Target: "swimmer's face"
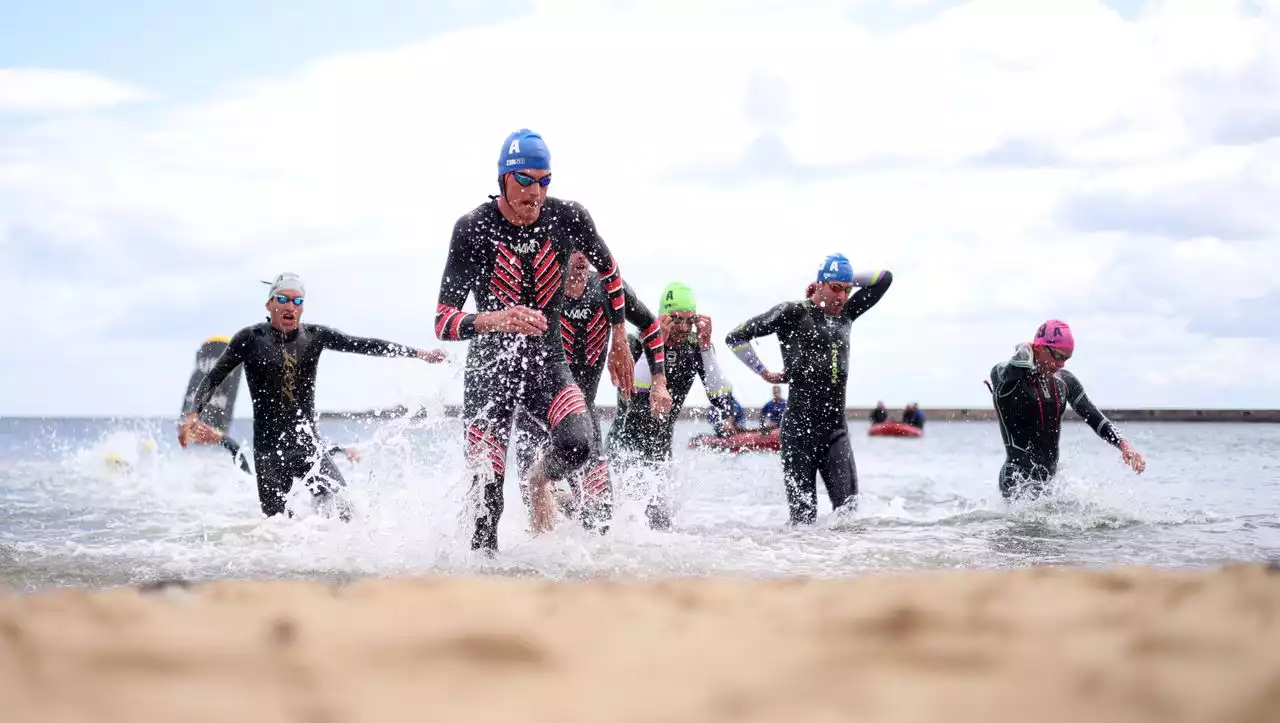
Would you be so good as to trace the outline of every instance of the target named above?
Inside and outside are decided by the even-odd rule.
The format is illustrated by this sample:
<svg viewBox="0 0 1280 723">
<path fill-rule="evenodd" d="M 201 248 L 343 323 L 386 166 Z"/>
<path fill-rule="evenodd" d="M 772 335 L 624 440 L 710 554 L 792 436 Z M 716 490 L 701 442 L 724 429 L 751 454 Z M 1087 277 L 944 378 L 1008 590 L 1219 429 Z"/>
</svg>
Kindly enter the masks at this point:
<svg viewBox="0 0 1280 723">
<path fill-rule="evenodd" d="M 1036 366 L 1042 373 L 1051 374 L 1063 369 L 1066 363 L 1071 357 L 1073 352 L 1045 346 L 1033 346 L 1033 360 Z"/>
<path fill-rule="evenodd" d="M 837 315 L 841 313 L 852 289 L 852 284 L 837 282 L 825 282 L 815 284 L 812 300 L 826 313 L 830 315 Z"/>
<path fill-rule="evenodd" d="M 300 290 L 292 289 L 282 289 L 268 299 L 266 307 L 269 312 L 272 326 L 280 331 L 289 332 L 297 328 L 304 308 L 302 303 L 303 295 Z"/>
<path fill-rule="evenodd" d="M 673 311 L 668 313 L 672 336 L 677 339 L 691 334 L 695 331 L 697 316 L 696 311 Z"/>
<path fill-rule="evenodd" d="M 551 171 L 542 169 L 530 169 L 506 174 L 503 178 L 505 197 L 520 224 L 527 224 L 536 221 L 547 194 L 548 186 L 544 185 L 542 179 L 550 177 Z"/>
<path fill-rule="evenodd" d="M 573 251 L 570 256 L 569 263 L 569 271 L 566 276 L 565 289 L 579 290 L 585 287 L 589 274 L 590 265 L 587 259 L 583 253 L 579 251 Z"/>
</svg>

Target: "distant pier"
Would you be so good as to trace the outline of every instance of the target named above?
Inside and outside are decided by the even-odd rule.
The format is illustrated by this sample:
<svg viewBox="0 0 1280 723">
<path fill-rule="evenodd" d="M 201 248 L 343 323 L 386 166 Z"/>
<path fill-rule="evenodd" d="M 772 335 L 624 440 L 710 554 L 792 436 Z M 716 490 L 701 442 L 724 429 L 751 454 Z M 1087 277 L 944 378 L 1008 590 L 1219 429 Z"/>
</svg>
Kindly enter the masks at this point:
<svg viewBox="0 0 1280 723">
<path fill-rule="evenodd" d="M 1280 423 L 1280 409 L 1198 409 L 1152 408 L 1148 409 L 1101 409 L 1109 418 L 1116 421 Z M 995 421 L 995 410 L 990 408 L 935 408 L 921 407 L 928 421 Z M 368 410 L 347 412 L 333 411 L 320 413 L 322 418 L 366 419 L 371 418 L 397 418 L 412 414 L 418 417 L 432 416 L 435 412 L 412 410 L 402 406 L 379 410 Z M 686 406 L 681 412 L 680 419 L 699 421 L 705 419 L 706 406 Z M 852 407 L 845 410 L 849 420 L 867 420 L 872 409 L 867 407 Z M 616 414 L 616 406 L 602 406 L 597 407 L 601 419 L 612 419 Z M 445 416 L 455 417 L 461 414 L 461 406 L 450 405 L 445 407 Z M 900 419 L 902 412 L 901 408 L 888 408 L 890 419 Z M 759 418 L 759 409 L 745 409 L 748 419 L 753 421 Z M 1064 416 L 1068 420 L 1080 420 L 1074 411 L 1068 408 Z"/>
</svg>

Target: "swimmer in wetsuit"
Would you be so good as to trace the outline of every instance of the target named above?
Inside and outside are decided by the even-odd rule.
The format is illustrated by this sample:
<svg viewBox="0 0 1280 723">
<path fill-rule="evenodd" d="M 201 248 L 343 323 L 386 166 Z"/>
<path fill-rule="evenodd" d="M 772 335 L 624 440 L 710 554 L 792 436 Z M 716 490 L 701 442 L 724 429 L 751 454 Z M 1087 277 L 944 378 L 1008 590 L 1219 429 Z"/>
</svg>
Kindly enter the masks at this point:
<svg viewBox="0 0 1280 723">
<path fill-rule="evenodd" d="M 243 364 L 253 407 L 253 452 L 261 510 L 269 517 L 286 512 L 285 497 L 299 478 L 310 489 L 318 504 L 331 499 L 336 488 L 344 485 L 343 477 L 327 454 L 323 454 L 314 402 L 316 376 L 321 353 L 325 350 L 388 357 L 416 357 L 435 364 L 446 358 L 441 350 L 422 350 L 376 339 L 353 337 L 326 326 L 300 323 L 306 287 L 296 274 L 287 273 L 279 275 L 271 286 L 266 307 L 270 314 L 269 320 L 240 330 L 196 389 L 193 407 L 179 430 L 179 441 L 184 447 L 200 422 L 198 415 L 222 380 L 236 367 Z M 348 520 L 351 512 L 343 506 L 339 516 Z"/>
<path fill-rule="evenodd" d="M 650 471 L 666 476 L 672 455 L 671 448 L 675 423 L 696 377 L 700 378 L 710 403 L 726 415 L 732 415 L 731 400 L 732 387 L 718 366 L 711 339 L 711 319 L 696 312 L 696 300 L 691 289 L 683 283 L 673 281 L 662 292 L 659 318 L 665 341 L 667 384 L 671 405 L 667 412 L 655 414 L 652 382 L 646 360 L 640 360 L 636 366 L 634 395 L 624 408 L 620 409 L 608 436 L 610 459 L 622 470 Z M 668 529 L 671 523 L 671 509 L 661 488 L 649 501 L 646 512 L 650 526 L 655 529 Z"/>
<path fill-rule="evenodd" d="M 575 250 L 570 256 L 570 266 L 565 280 L 563 305 L 560 315 L 560 337 L 571 374 L 583 393 L 593 428 L 591 453 L 587 465 L 568 477 L 573 498 L 567 506 L 571 513 L 579 512 L 584 528 L 606 532 L 612 515 L 612 488 L 608 460 L 602 446 L 599 417 L 594 403 L 605 364 L 605 350 L 610 340 L 606 310 L 609 300 L 598 278 L 591 278 L 589 262 L 583 253 Z M 624 281 L 624 319 L 642 332 L 637 341 L 646 356 L 649 368 L 665 381 L 665 354 L 660 326 L 655 316 L 636 296 Z M 522 480 L 521 489 L 526 505 L 530 505 L 528 486 L 524 481 L 538 453 L 550 439 L 546 425 L 524 409 L 516 415 L 517 457 Z"/>
<path fill-rule="evenodd" d="M 1007 457 L 999 474 L 999 487 L 1003 498 L 1023 497 L 1034 498 L 1044 493 L 1057 468 L 1062 416 L 1068 403 L 1101 439 L 1120 449 L 1123 461 L 1140 474 L 1145 468 L 1144 459 L 1090 400 L 1078 378 L 1063 367 L 1074 351 L 1074 336 L 1066 323 L 1050 319 L 1040 326 L 1032 342 L 1019 344 L 1012 358 L 993 367 L 986 385 L 991 392 Z"/>
<path fill-rule="evenodd" d="M 588 463 L 592 447 L 592 420 L 585 398 L 566 361 L 559 321 L 564 302 L 563 271 L 573 250 L 578 249 L 598 271 L 606 297 L 605 320 L 612 339 L 607 362 L 613 383 L 629 391 L 634 370 L 624 327 L 625 295 L 619 268 L 586 209 L 578 203 L 547 196 L 551 176 L 549 151 L 540 135 L 523 128 L 506 137 L 497 161 L 499 194 L 456 220 L 438 297 L 435 330 L 439 339 L 453 341 L 469 340 L 463 394 L 466 453 L 473 489 L 482 495 L 470 547 L 492 553 L 497 550 L 497 531 L 504 504 L 505 463 L 515 412 L 521 407 L 546 424 L 551 441 L 546 450 L 531 466 L 528 476 L 535 535 L 550 530 L 554 523 L 551 485 Z M 474 296 L 477 314 L 461 310 L 469 295 Z"/>
<path fill-rule="evenodd" d="M 198 419 L 193 425 L 186 429 L 186 444 L 193 442 L 204 444 L 218 444 L 228 451 L 243 473 L 253 475 L 253 469 L 245 452 L 242 443 Z M 351 461 L 359 460 L 359 454 L 354 448 L 337 445 L 332 445 L 326 450 L 325 454 L 331 457 L 339 453 L 343 454 Z"/>
<path fill-rule="evenodd" d="M 849 260 L 840 253 L 828 257 L 818 271 L 817 280 L 808 287 L 806 301 L 785 302 L 745 322 L 726 335 L 725 342 L 740 360 L 769 383 L 789 383 L 788 407 L 780 426 L 779 442 L 791 525 L 814 523 L 817 511 L 816 476 L 820 471 L 833 509 L 855 504 L 858 488 L 856 466 L 847 431 L 846 398 L 851 324 L 880 301 L 892 283 L 892 274 L 886 270 L 854 273 Z M 776 334 L 782 352 L 784 372 L 770 372 L 756 354 L 751 340 Z M 850 296 L 854 287 L 862 287 Z"/>
</svg>

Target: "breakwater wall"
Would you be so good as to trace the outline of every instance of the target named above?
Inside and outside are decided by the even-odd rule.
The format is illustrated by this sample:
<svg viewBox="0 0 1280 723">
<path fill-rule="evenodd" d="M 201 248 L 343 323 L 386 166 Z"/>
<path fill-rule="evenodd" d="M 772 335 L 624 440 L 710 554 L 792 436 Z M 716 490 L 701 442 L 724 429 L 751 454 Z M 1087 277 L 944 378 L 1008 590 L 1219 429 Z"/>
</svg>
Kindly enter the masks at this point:
<svg viewBox="0 0 1280 723">
<path fill-rule="evenodd" d="M 1187 409 L 1165 408 L 1141 409 L 1107 409 L 1101 411 L 1111 419 L 1117 421 L 1182 422 L 1207 422 L 1280 423 L 1280 409 Z M 990 408 L 922 408 L 928 421 L 995 421 L 995 410 Z M 358 419 L 407 416 L 426 417 L 435 413 L 422 410 L 412 410 L 402 406 L 378 410 L 367 410 L 346 412 L 338 411 L 321 412 L 321 418 L 354 418 Z M 700 421 L 705 419 L 706 406 L 686 406 L 681 412 L 680 419 Z M 867 420 L 872 409 L 864 407 L 851 407 L 845 411 L 849 420 Z M 602 419 L 612 419 L 617 411 L 615 406 L 599 406 L 598 411 Z M 445 415 L 453 417 L 460 416 L 461 406 L 445 406 Z M 746 409 L 748 421 L 758 421 L 759 409 Z M 890 419 L 900 419 L 902 412 L 901 408 L 888 408 Z M 1069 408 L 1064 418 L 1078 422 L 1079 417 Z"/>
</svg>

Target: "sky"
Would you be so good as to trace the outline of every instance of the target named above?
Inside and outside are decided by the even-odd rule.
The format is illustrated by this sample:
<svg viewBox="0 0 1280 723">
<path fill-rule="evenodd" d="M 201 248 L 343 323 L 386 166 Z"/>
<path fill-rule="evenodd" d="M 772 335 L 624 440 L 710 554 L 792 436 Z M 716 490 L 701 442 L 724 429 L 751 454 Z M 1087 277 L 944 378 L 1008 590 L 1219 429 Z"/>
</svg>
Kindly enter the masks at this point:
<svg viewBox="0 0 1280 723">
<path fill-rule="evenodd" d="M 322 358 L 316 404 L 324 411 L 459 402 L 466 344 L 435 339 L 433 313 L 453 222 L 491 195 L 502 138 L 521 126 L 541 132 L 553 155 L 553 195 L 584 203 L 629 281 L 652 307 L 667 281 L 691 284 L 719 339 L 718 353 L 744 407 L 763 404 L 770 390 L 722 345 L 731 327 L 784 301 L 799 299 L 826 254 L 844 252 L 857 269 L 890 269 L 895 282 L 881 302 L 853 325 L 849 405 L 990 407 L 982 379 L 1046 318 L 1066 319 L 1078 340 L 1071 368 L 1100 407 L 1280 408 L 1280 119 L 1280 1 L 912 0 L 485 0 L 362 0 L 182 3 L 0 2 L 0 415 L 177 415 L 199 342 L 261 321 L 267 279 L 290 270 L 308 279 L 306 321 L 422 347 L 445 346 L 454 362 L 445 365 L 329 353 Z M 777 341 L 756 342 L 763 361 L 779 369 Z M 606 377 L 598 401 L 614 399 Z M 246 392 L 236 416 L 251 414 Z"/>
</svg>

